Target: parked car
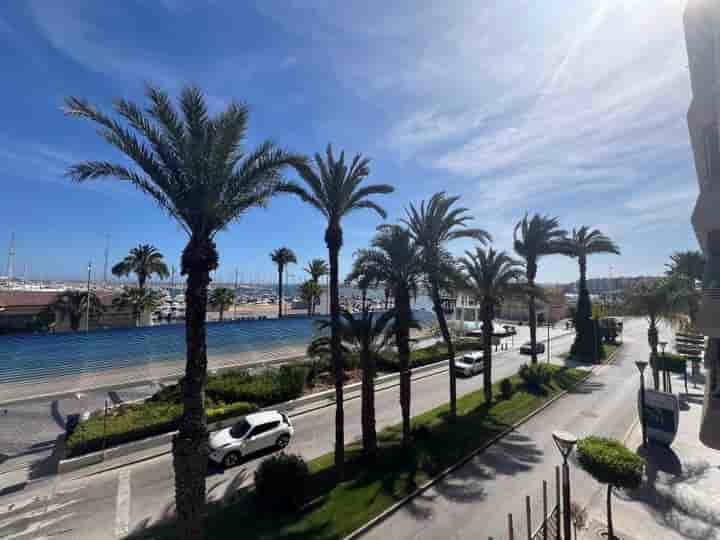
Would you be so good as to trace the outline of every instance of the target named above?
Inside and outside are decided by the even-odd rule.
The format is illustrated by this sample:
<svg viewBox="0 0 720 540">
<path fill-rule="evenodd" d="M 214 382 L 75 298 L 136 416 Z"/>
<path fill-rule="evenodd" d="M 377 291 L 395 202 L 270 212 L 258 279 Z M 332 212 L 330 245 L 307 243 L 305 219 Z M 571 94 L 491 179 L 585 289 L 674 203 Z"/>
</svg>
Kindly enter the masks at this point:
<svg viewBox="0 0 720 540">
<path fill-rule="evenodd" d="M 520 354 L 532 354 L 532 345 L 530 341 L 526 341 L 520 348 Z M 545 344 L 541 342 L 536 342 L 535 350 L 536 354 L 541 354 L 545 352 Z"/>
<path fill-rule="evenodd" d="M 282 449 L 288 445 L 294 432 L 293 427 L 287 415 L 276 411 L 264 411 L 245 416 L 242 420 L 233 426 L 214 433 L 210 438 L 210 460 L 225 467 L 231 467 L 239 464 L 243 456 L 271 448 L 277 448 Z"/>
<path fill-rule="evenodd" d="M 484 366 L 483 357 L 483 351 L 477 351 L 475 352 L 469 352 L 464 354 L 460 359 L 456 360 L 455 365 L 457 373 L 469 377 L 474 375 L 483 371 Z"/>
</svg>

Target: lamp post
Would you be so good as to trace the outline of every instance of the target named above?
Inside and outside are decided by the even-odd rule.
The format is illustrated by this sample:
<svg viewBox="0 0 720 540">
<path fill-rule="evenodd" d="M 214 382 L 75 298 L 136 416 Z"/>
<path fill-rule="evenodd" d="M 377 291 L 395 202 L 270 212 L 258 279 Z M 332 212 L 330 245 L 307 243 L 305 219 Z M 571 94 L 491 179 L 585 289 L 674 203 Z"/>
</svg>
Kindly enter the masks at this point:
<svg viewBox="0 0 720 540">
<path fill-rule="evenodd" d="M 91 289 L 90 291 L 91 284 L 91 280 L 92 262 L 89 262 L 88 265 L 87 291 L 86 306 L 86 326 L 85 331 L 89 332 L 90 309 L 91 299 Z"/>
<path fill-rule="evenodd" d="M 552 436 L 554 441 L 563 458 L 563 464 L 562 468 L 563 474 L 563 530 L 564 528 L 563 540 L 572 540 L 571 532 L 572 533 L 571 515 L 570 506 L 571 508 L 570 492 L 569 469 L 567 459 L 578 439 L 573 434 L 563 431 L 553 431 Z"/>
<path fill-rule="evenodd" d="M 661 341 L 657 344 L 661 347 L 662 367 L 663 377 L 662 375 L 663 391 L 668 393 L 668 378 L 666 362 L 665 354 L 665 350 L 667 345 L 667 341 Z"/>
<path fill-rule="evenodd" d="M 642 429 L 643 448 L 647 448 L 647 429 L 645 411 L 645 394 L 644 371 L 648 364 L 648 361 L 638 360 L 635 363 L 640 373 L 640 418 Z"/>
</svg>

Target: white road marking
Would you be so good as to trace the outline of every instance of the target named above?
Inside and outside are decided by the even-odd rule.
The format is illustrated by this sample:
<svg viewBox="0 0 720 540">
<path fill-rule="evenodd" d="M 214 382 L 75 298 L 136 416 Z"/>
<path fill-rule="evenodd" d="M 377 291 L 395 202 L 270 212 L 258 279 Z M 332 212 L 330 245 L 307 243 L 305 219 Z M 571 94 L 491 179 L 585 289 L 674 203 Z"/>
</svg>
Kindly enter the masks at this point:
<svg viewBox="0 0 720 540">
<path fill-rule="evenodd" d="M 115 532 L 116 538 L 123 538 L 128 535 L 129 531 L 130 513 L 130 498 L 131 494 L 130 487 L 130 469 L 125 469 L 120 472 L 119 477 L 118 490 L 116 508 L 116 527 Z"/>
</svg>

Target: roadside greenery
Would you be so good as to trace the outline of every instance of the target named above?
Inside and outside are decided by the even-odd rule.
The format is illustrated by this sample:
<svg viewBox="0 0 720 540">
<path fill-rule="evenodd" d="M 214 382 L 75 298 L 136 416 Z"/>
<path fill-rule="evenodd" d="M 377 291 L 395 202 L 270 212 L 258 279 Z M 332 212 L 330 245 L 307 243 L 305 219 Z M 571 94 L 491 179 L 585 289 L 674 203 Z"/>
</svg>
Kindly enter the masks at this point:
<svg viewBox="0 0 720 540">
<path fill-rule="evenodd" d="M 486 403 L 482 390 L 461 397 L 457 402 L 457 419 L 450 421 L 448 404 L 412 418 L 414 442 L 408 448 L 401 445 L 402 428 L 400 424 L 382 430 L 379 434 L 378 454 L 372 467 L 366 466 L 359 443 L 346 447 L 345 480 L 336 484 L 333 469 L 333 454 L 329 453 L 309 462 L 310 475 L 305 485 L 305 505 L 296 512 L 262 512 L 252 487 L 238 491 L 234 501 L 211 507 L 206 522 L 208 538 L 242 538 L 298 540 L 305 539 L 336 540 L 342 538 L 392 505 L 432 477 L 478 448 L 562 391 L 573 387 L 587 375 L 585 371 L 549 366 L 550 380 L 544 394 L 530 391 L 518 376 L 510 377 L 515 389 L 510 399 L 500 399 L 500 384 L 493 385 L 494 399 L 492 403 Z M 132 538 L 172 538 L 173 531 L 171 523 L 136 533 Z"/>
</svg>

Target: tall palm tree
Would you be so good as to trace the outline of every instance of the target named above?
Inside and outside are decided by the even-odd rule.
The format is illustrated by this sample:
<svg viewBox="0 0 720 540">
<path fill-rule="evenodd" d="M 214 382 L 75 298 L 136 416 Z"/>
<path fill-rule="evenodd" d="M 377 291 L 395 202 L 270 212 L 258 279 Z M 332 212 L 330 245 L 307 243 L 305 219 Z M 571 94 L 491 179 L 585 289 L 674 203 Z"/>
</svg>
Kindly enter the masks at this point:
<svg viewBox="0 0 720 540">
<path fill-rule="evenodd" d="M 339 480 L 344 477 L 344 418 L 342 378 L 343 362 L 340 345 L 339 262 L 339 253 L 343 243 L 342 219 L 351 213 L 365 209 L 373 210 L 383 218 L 387 217 L 385 210 L 369 197 L 373 195 L 390 193 L 395 190 L 392 186 L 385 184 L 362 185 L 363 181 L 370 175 L 369 160 L 357 154 L 350 164 L 346 164 L 343 151 L 337 160 L 328 144 L 325 159 L 319 154 L 315 154 L 315 167 L 299 165 L 297 169 L 304 182 L 304 186 L 291 182 L 286 183 L 280 188 L 285 192 L 294 194 L 319 211 L 327 219 L 327 227 L 325 233 L 325 241 L 328 248 L 330 269 L 330 283 L 331 339 L 332 361 L 335 377 L 336 411 L 335 466 Z"/>
<path fill-rule="evenodd" d="M 297 263 L 297 259 L 295 253 L 290 249 L 286 247 L 282 247 L 273 251 L 270 255 L 272 262 L 276 264 L 278 269 L 278 318 L 282 318 L 283 314 L 283 274 L 287 265 Z"/>
<path fill-rule="evenodd" d="M 242 146 L 247 132 L 248 108 L 232 101 L 224 111 L 210 116 L 203 93 L 197 87 L 186 87 L 181 91 L 178 111 L 165 92 L 149 85 L 146 92 L 149 103 L 147 109 L 122 99 L 115 101 L 116 119 L 100 111 L 83 99 L 72 97 L 66 99 L 66 114 L 87 119 L 100 126 L 99 135 L 126 156 L 136 167 L 105 161 L 86 161 L 70 167 L 67 174 L 78 183 L 107 176 L 128 182 L 150 197 L 181 226 L 190 238 L 182 254 L 182 274 L 188 276 L 186 294 L 186 334 L 187 358 L 183 389 L 184 408 L 178 432 L 173 441 L 176 502 L 179 538 L 198 539 L 204 536 L 205 486 L 208 446 L 204 393 L 207 375 L 206 328 L 207 297 L 211 271 L 217 269 L 219 257 L 215 243 L 216 234 L 251 209 L 265 206 L 281 180 L 281 172 L 286 166 L 303 167 L 305 157 L 287 153 L 268 141 L 248 153 Z"/>
<path fill-rule="evenodd" d="M 372 274 L 372 269 L 365 266 L 356 257 L 351 272 L 346 276 L 345 283 L 348 287 L 355 286 L 361 291 L 361 309 L 365 311 L 367 303 L 367 291 L 375 283 L 377 283 L 377 278 Z M 359 250 L 353 254 L 356 256 L 361 252 Z"/>
<path fill-rule="evenodd" d="M 318 284 L 316 297 L 312 299 L 311 310 L 311 315 L 315 313 L 316 305 L 318 302 L 320 297 L 321 291 L 319 287 L 319 279 L 329 273 L 329 269 L 326 262 L 323 259 L 317 258 L 310 261 L 304 269 L 311 277 L 311 279 L 317 286 Z"/>
<path fill-rule="evenodd" d="M 626 310 L 630 315 L 643 316 L 648 320 L 648 341 L 651 351 L 650 361 L 653 372 L 654 389 L 658 390 L 660 381 L 658 361 L 659 326 L 663 324 L 675 324 L 682 307 L 683 296 L 677 293 L 676 282 L 671 278 L 665 278 L 651 283 L 641 283 L 630 290 L 626 297 Z"/>
<path fill-rule="evenodd" d="M 360 317 L 356 317 L 350 311 L 343 309 L 340 318 L 339 333 L 341 341 L 341 350 L 345 355 L 355 351 L 359 354 L 362 368 L 361 395 L 361 423 L 363 450 L 367 458 L 371 459 L 375 457 L 377 450 L 377 441 L 375 415 L 375 392 L 374 381 L 376 373 L 376 361 L 381 352 L 387 345 L 393 334 L 391 321 L 394 317 L 394 311 L 387 311 L 379 315 L 364 309 Z M 331 354 L 331 339 L 326 336 L 321 336 L 312 341 L 308 349 L 308 355 L 312 357 Z M 332 322 L 319 322 L 320 328 L 332 327 Z"/>
<path fill-rule="evenodd" d="M 315 301 L 320 296 L 320 287 L 316 282 L 311 279 L 305 281 L 300 288 L 300 295 L 307 306 L 307 313 L 309 317 L 313 315 Z"/>
<path fill-rule="evenodd" d="M 448 351 L 449 360 L 450 404 L 450 417 L 454 419 L 457 413 L 455 354 L 454 346 L 445 315 L 441 293 L 451 287 L 452 283 L 448 278 L 455 270 L 452 260 L 447 251 L 447 244 L 454 240 L 463 238 L 472 239 L 484 244 L 491 239 L 490 234 L 481 228 L 468 228 L 468 222 L 474 219 L 467 208 L 455 206 L 460 197 L 449 197 L 443 192 L 437 192 L 426 203 L 423 199 L 418 209 L 411 204 L 406 211 L 406 219 L 402 220 L 408 228 L 413 239 L 420 250 L 423 263 L 423 269 L 439 327 Z"/>
<path fill-rule="evenodd" d="M 224 312 L 235 303 L 236 292 L 232 289 L 224 287 L 220 287 L 213 290 L 209 298 L 209 303 L 219 309 L 219 320 L 224 321 Z"/>
<path fill-rule="evenodd" d="M 141 313 L 153 310 L 162 304 L 163 300 L 160 291 L 154 290 L 149 290 L 138 287 L 125 287 L 121 295 L 113 299 L 113 305 L 120 308 L 131 307 L 136 326 L 141 326 Z"/>
<path fill-rule="evenodd" d="M 481 305 L 483 345 L 483 364 L 484 370 L 483 381 L 485 400 L 489 404 L 492 400 L 492 338 L 494 330 L 493 323 L 496 308 L 500 306 L 505 298 L 511 294 L 519 292 L 520 280 L 524 280 L 525 276 L 522 263 L 512 258 L 504 251 L 496 251 L 490 246 L 486 251 L 479 247 L 473 252 L 467 251 L 466 256 L 459 261 L 464 269 L 468 286 Z"/>
<path fill-rule="evenodd" d="M 56 313 L 61 321 L 68 317 L 70 326 L 73 331 L 79 331 L 81 320 L 87 314 L 88 308 L 88 295 L 87 291 L 68 290 L 59 294 L 50 306 L 52 310 Z M 103 312 L 105 308 L 95 293 L 91 291 L 89 296 L 90 310 L 90 318 L 98 318 Z"/>
<path fill-rule="evenodd" d="M 592 306 L 589 292 L 587 288 L 587 257 L 592 254 L 603 253 L 620 254 L 620 249 L 610 238 L 597 229 L 591 229 L 587 226 L 583 226 L 578 229 L 573 229 L 571 235 L 566 239 L 564 247 L 564 254 L 577 259 L 579 266 L 579 277 L 578 297 L 575 320 L 576 336 L 571 350 L 571 354 L 588 357 L 596 356 L 602 347 L 599 341 L 592 317 Z"/>
<path fill-rule="evenodd" d="M 129 254 L 121 261 L 112 267 L 111 271 L 115 276 L 120 277 L 126 276 L 132 273 L 136 274 L 138 281 L 138 288 L 144 289 L 147 280 L 154 274 L 163 280 L 169 276 L 168 266 L 163 262 L 163 256 L 154 246 L 147 244 L 143 244 L 131 249 Z"/>
<path fill-rule="evenodd" d="M 415 326 L 411 309 L 411 296 L 416 291 L 423 272 L 422 261 L 419 250 L 407 229 L 397 225 L 380 226 L 380 230 L 371 243 L 371 248 L 358 251 L 355 266 L 360 272 L 361 277 L 370 282 L 382 283 L 393 291 L 396 318 L 395 325 L 395 333 L 400 372 L 400 399 L 403 428 L 403 443 L 408 445 L 410 437 L 410 407 L 411 403 L 410 352 L 409 340 L 411 327 Z"/>
<path fill-rule="evenodd" d="M 530 337 L 532 352 L 532 364 L 537 363 L 537 352 L 536 348 L 537 340 L 536 299 L 537 295 L 536 279 L 538 268 L 538 263 L 541 258 L 548 255 L 564 253 L 567 232 L 559 228 L 558 219 L 536 214 L 531 219 L 526 213 L 522 220 L 516 224 L 513 235 L 515 252 L 524 259 L 529 292 L 528 297 Z"/>
</svg>

